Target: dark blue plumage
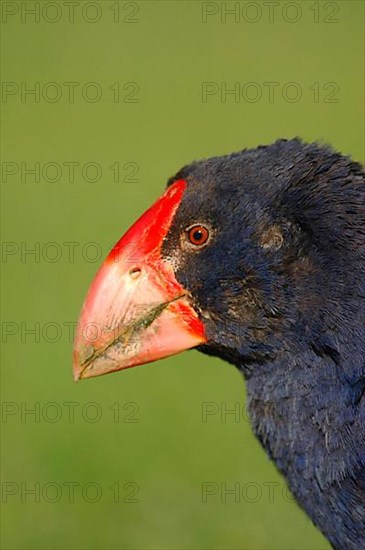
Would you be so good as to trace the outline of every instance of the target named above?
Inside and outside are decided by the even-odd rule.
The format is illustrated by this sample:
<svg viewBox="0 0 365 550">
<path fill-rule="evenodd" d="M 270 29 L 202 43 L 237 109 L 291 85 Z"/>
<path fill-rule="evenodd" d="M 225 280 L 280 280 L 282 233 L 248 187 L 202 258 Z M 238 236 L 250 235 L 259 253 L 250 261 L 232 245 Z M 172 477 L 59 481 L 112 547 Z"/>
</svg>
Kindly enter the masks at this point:
<svg viewBox="0 0 365 550">
<path fill-rule="evenodd" d="M 182 178 L 188 181 L 188 187 L 163 246 L 163 255 L 174 262 L 177 279 L 191 293 L 193 305 L 205 325 L 208 342 L 199 348 L 202 352 L 220 357 L 236 365 L 247 380 L 248 403 L 253 429 L 269 455 L 286 478 L 294 496 L 335 548 L 346 550 L 365 548 L 365 178 L 360 165 L 324 146 L 303 143 L 299 140 L 280 140 L 272 145 L 194 163 L 182 169 L 171 181 Z M 180 236 L 186 227 L 197 222 L 207 226 L 213 236 L 211 244 L 195 253 L 181 251 Z"/>
</svg>

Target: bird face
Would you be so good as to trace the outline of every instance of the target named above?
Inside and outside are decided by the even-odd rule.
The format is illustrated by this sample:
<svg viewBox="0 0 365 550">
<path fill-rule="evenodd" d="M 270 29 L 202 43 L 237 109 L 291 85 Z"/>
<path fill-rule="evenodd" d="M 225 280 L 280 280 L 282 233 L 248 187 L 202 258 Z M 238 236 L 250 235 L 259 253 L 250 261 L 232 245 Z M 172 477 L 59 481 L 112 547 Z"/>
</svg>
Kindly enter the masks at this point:
<svg viewBox="0 0 365 550">
<path fill-rule="evenodd" d="M 270 354 L 273 332 L 283 309 L 283 286 L 280 275 L 280 268 L 293 244 L 290 239 L 290 233 L 285 223 L 275 221 L 275 212 L 268 196 L 260 194 L 256 182 L 245 181 L 246 170 L 241 161 L 233 172 L 235 159 L 231 159 L 229 175 L 221 165 L 221 160 L 197 163 L 179 173 L 177 177 L 184 177 L 188 184 L 183 198 L 162 245 L 162 256 L 173 265 L 176 278 L 188 294 L 190 302 L 203 324 L 206 341 L 199 346 L 200 351 L 221 357 L 240 366 L 245 359 L 247 363 L 260 356 Z"/>
<path fill-rule="evenodd" d="M 170 182 L 166 192 L 127 232 L 114 247 L 92 283 L 81 314 L 74 350 L 74 379 L 91 377 L 153 361 L 199 345 L 201 351 L 220 356 L 238 365 L 244 357 L 248 362 L 271 354 L 271 335 L 284 308 L 283 287 L 280 277 L 280 267 L 292 246 L 285 223 L 276 221 L 269 193 L 260 193 L 260 185 L 267 188 L 268 173 L 262 168 L 260 174 L 249 157 L 242 166 L 242 158 L 232 155 L 227 163 L 226 157 L 195 163 L 179 172 Z"/>
</svg>

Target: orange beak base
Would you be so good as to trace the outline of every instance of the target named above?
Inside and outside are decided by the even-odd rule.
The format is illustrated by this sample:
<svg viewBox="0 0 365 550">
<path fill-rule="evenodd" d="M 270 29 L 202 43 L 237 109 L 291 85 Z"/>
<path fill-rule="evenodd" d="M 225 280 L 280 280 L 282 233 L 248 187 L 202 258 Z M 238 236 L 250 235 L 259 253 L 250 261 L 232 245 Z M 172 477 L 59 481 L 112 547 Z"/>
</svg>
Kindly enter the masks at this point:
<svg viewBox="0 0 365 550">
<path fill-rule="evenodd" d="M 75 380 L 97 376 L 154 361 L 196 346 L 205 342 L 204 327 L 190 303 L 188 294 L 176 279 L 171 264 L 161 257 L 161 247 L 182 198 L 186 185 L 185 180 L 179 180 L 169 187 L 165 193 L 144 213 L 117 243 L 104 262 L 91 285 L 85 300 L 78 325 L 74 346 L 73 372 Z"/>
</svg>

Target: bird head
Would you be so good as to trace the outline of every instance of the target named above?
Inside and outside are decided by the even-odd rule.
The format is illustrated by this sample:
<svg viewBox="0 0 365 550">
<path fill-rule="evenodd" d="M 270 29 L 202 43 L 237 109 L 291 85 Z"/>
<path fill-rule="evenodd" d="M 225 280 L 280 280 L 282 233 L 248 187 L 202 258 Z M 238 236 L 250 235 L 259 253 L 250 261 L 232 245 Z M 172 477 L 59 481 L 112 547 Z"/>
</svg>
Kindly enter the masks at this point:
<svg viewBox="0 0 365 550">
<path fill-rule="evenodd" d="M 137 221 L 117 243 L 107 258 L 93 281 L 83 307 L 74 346 L 74 379 L 91 377 L 150 362 L 195 347 L 204 352 L 222 357 L 242 368 L 248 377 L 251 370 L 287 348 L 294 349 L 298 344 L 298 331 L 304 335 L 308 328 L 304 319 L 313 325 L 326 303 L 325 279 L 328 274 L 328 259 L 332 253 L 328 206 L 328 181 L 336 170 L 350 171 L 342 157 L 316 145 L 305 145 L 298 140 L 281 140 L 272 145 L 196 162 L 185 167 L 169 180 L 167 190 Z M 321 208 L 328 212 L 323 218 Z M 321 250 L 321 238 L 326 244 Z"/>
</svg>

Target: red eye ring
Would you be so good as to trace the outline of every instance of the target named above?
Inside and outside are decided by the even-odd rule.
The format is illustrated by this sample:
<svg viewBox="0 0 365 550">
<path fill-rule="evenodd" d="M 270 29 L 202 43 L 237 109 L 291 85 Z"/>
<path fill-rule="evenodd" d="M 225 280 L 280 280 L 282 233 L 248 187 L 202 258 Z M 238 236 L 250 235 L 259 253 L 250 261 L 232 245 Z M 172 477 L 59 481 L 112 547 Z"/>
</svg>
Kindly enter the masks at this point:
<svg viewBox="0 0 365 550">
<path fill-rule="evenodd" d="M 195 246 L 200 247 L 204 245 L 208 242 L 210 234 L 208 229 L 204 225 L 196 224 L 187 229 L 187 238 L 190 244 Z"/>
</svg>

